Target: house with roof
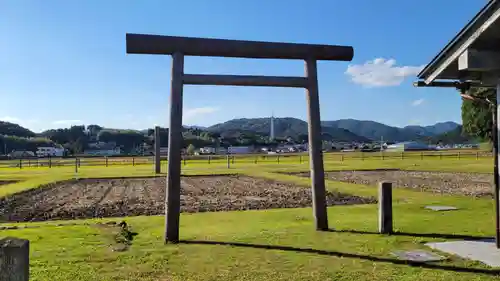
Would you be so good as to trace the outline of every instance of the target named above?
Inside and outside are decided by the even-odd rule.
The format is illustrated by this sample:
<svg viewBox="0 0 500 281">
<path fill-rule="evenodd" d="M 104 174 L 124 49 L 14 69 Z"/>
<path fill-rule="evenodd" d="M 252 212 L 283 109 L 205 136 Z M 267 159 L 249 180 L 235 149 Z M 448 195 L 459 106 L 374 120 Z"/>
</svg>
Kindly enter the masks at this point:
<svg viewBox="0 0 500 281">
<path fill-rule="evenodd" d="M 122 154 L 122 151 L 120 147 L 115 144 L 117 143 L 109 142 L 110 143 L 102 142 L 96 142 L 98 143 L 93 143 L 89 144 L 89 147 L 84 151 L 84 155 L 93 156 L 111 156 L 118 155 Z"/>
</svg>

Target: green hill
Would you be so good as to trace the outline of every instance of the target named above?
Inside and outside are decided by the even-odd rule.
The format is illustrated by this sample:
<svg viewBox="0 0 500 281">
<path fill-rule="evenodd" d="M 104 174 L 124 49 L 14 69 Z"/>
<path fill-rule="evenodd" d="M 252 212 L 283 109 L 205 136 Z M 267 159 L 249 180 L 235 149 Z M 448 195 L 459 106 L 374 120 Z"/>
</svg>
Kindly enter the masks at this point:
<svg viewBox="0 0 500 281">
<path fill-rule="evenodd" d="M 207 128 L 208 131 L 215 132 L 222 134 L 226 132 L 251 132 L 263 135 L 268 136 L 270 132 L 270 118 L 243 118 L 239 119 L 234 119 L 223 123 L 217 124 Z M 308 131 L 308 125 L 305 121 L 295 118 L 288 117 L 286 118 L 274 118 L 274 124 L 275 136 L 282 138 L 286 137 L 299 138 L 303 135 L 307 135 Z M 323 138 L 327 140 L 342 141 L 368 141 L 368 138 L 360 136 L 345 129 L 322 126 L 322 132 Z"/>
</svg>

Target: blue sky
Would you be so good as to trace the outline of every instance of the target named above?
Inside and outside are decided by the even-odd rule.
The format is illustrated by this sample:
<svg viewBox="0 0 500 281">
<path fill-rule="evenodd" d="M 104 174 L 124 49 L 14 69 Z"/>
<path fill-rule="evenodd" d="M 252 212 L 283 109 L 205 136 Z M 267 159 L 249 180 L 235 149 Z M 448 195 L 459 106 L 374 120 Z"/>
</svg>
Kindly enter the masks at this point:
<svg viewBox="0 0 500 281">
<path fill-rule="evenodd" d="M 355 48 L 353 62 L 320 62 L 318 68 L 322 120 L 349 118 L 377 121 L 396 126 L 415 124 L 426 125 L 448 120 L 460 122 L 460 99 L 453 89 L 413 88 L 411 84 L 420 68 L 431 60 L 444 45 L 470 20 L 486 1 L 460 1 L 460 6 L 453 0 L 430 1 L 362 0 L 357 1 L 325 0 L 260 0 L 246 1 L 224 0 L 100 1 L 96 0 L 66 1 L 5 0 L 0 2 L 0 120 L 13 121 L 36 131 L 76 124 L 98 124 L 110 127 L 141 129 L 158 125 L 167 126 L 171 59 L 167 56 L 125 55 L 125 33 L 137 33 L 252 40 L 351 45 Z M 304 90 L 279 88 L 184 86 L 184 124 L 206 126 L 234 118 L 274 116 L 307 119 Z M 303 75 L 304 67 L 302 61 L 256 60 L 188 57 L 185 62 L 187 73 L 280 75 Z"/>
</svg>

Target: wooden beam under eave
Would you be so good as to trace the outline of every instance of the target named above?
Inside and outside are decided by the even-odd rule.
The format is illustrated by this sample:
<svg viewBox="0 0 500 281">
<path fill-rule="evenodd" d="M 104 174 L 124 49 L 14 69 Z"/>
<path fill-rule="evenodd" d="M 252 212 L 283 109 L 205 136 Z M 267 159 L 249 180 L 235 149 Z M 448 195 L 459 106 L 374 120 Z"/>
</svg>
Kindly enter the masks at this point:
<svg viewBox="0 0 500 281">
<path fill-rule="evenodd" d="M 183 83 L 186 85 L 214 85 L 237 86 L 257 86 L 280 87 L 303 88 L 307 88 L 307 78 L 303 77 L 291 77 L 269 76 L 236 75 L 217 75 L 195 74 L 183 74 Z"/>
<path fill-rule="evenodd" d="M 471 49 L 468 49 L 461 54 L 458 60 L 458 71 L 481 72 L 500 71 L 500 52 Z"/>
<path fill-rule="evenodd" d="M 473 45 L 472 44 L 489 28 L 494 25 L 500 17 L 500 1 L 492 1 L 488 6 L 493 5 L 488 9 L 487 14 L 481 16 L 485 18 L 473 23 L 469 29 L 459 38 L 455 42 L 451 42 L 451 46 L 446 55 L 441 59 L 435 62 L 431 62 L 426 68 L 433 67 L 428 70 L 424 69 L 422 73 L 419 74 L 419 78 L 424 80 L 427 84 L 437 79 L 445 79 L 440 74 L 447 69 L 453 62 L 457 61 L 460 55 Z M 456 79 L 459 77 L 446 77 L 446 79 Z M 442 52 L 448 48 L 446 47 Z"/>
</svg>

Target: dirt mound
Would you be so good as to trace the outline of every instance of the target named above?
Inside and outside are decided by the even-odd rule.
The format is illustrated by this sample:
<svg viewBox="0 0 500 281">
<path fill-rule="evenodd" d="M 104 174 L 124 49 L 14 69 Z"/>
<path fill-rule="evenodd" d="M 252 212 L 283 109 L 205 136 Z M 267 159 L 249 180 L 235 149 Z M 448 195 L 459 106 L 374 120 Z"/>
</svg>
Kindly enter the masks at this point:
<svg viewBox="0 0 500 281">
<path fill-rule="evenodd" d="M 484 196 L 492 196 L 492 191 L 493 175 L 488 174 L 470 173 L 437 172 L 419 171 L 387 170 L 359 170 L 357 171 L 342 171 L 326 172 L 325 177 L 330 180 L 375 186 L 381 181 L 387 181 L 392 182 L 395 187 L 410 188 L 429 192 L 467 195 L 479 197 Z M 309 177 L 309 173 L 298 173 L 299 176 Z"/>
<path fill-rule="evenodd" d="M 166 182 L 164 177 L 160 178 L 110 179 L 92 179 L 76 180 L 56 183 L 0 199 L 0 221 L 37 221 L 53 219 L 69 219 L 163 214 Z M 190 212 L 223 211 L 259 209 L 309 207 L 312 203 L 310 189 L 280 182 L 243 176 L 199 176 L 195 177 L 183 177 L 181 184 L 181 212 Z M 375 199 L 328 192 L 327 197 L 327 205 L 376 203 Z"/>
</svg>

